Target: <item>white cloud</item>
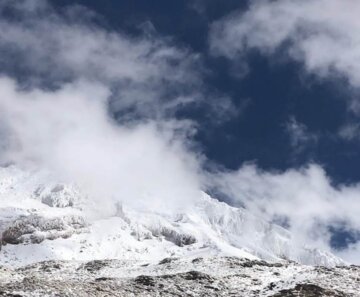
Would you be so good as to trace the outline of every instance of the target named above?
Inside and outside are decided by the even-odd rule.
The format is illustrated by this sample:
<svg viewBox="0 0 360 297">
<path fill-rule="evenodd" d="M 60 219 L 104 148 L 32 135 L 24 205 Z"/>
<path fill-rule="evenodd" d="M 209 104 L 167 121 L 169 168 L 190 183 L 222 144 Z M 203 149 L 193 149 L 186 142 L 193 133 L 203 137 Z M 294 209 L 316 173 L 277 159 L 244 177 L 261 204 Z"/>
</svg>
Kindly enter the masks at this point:
<svg viewBox="0 0 360 297">
<path fill-rule="evenodd" d="M 280 53 L 288 58 L 302 63 L 306 71 L 321 78 L 345 78 L 354 91 L 360 87 L 360 20 L 358 16 L 360 9 L 360 2 L 356 0 L 292 0 L 262 1 L 252 1 L 248 10 L 234 13 L 214 23 L 211 28 L 210 42 L 212 54 L 224 56 L 235 61 L 246 63 L 246 52 L 255 50 L 266 56 L 272 56 L 276 53 Z M 271 219 L 282 220 L 289 223 L 290 227 L 299 239 L 329 249 L 329 235 L 328 226 L 345 224 L 350 230 L 360 230 L 360 222 L 357 216 L 360 206 L 359 196 L 360 184 L 335 186 L 320 166 L 314 164 L 298 170 L 294 169 L 283 172 L 263 172 L 255 166 L 245 166 L 234 172 L 221 173 L 217 180 L 225 192 L 254 211 Z M 288 122 L 287 129 L 294 147 L 298 147 L 310 141 L 316 141 L 316 136 L 309 134 L 305 126 L 293 119 Z M 357 137 L 358 125 L 354 123 L 342 127 L 337 134 L 344 139 L 349 140 Z M 341 256 L 359 263 L 360 253 L 357 244 L 350 248 L 341 252 Z M 349 104 L 349 110 L 359 114 L 359 102 L 355 96 Z"/>
<path fill-rule="evenodd" d="M 339 129 L 338 133 L 339 137 L 345 140 L 350 141 L 354 140 L 355 139 L 359 139 L 360 135 L 360 130 L 359 132 L 360 126 L 358 123 L 349 123 L 345 125 L 344 125 Z"/>
<path fill-rule="evenodd" d="M 319 165 L 313 164 L 300 169 L 293 169 L 282 172 L 263 171 L 254 165 L 246 165 L 233 172 L 220 173 L 215 177 L 215 181 L 226 194 L 234 199 L 234 203 L 241 203 L 253 212 L 270 220 L 283 221 L 295 235 L 300 244 L 304 243 L 330 250 L 330 233 L 328 227 L 346 226 L 349 230 L 360 230 L 360 219 L 358 215 L 360 210 L 359 196 L 360 192 L 360 184 L 334 186 L 330 179 Z M 360 254 L 358 254 L 357 264 L 359 262 Z M 343 250 L 342 255 L 347 254 Z"/>
<path fill-rule="evenodd" d="M 349 248 L 343 251 L 340 251 L 338 254 L 341 258 L 350 263 L 354 263 L 359 265 L 360 263 L 359 256 L 360 258 L 360 242 L 356 242 L 358 243 L 352 244 L 349 247 Z"/>
<path fill-rule="evenodd" d="M 60 12 L 55 10 L 45 1 L 26 0 L 17 2 L 9 1 L 2 2 L 0 6 L 0 62 L 3 75 L 0 80 L 1 163 L 14 162 L 23 166 L 48 169 L 62 179 L 74 181 L 87 191 L 92 201 L 107 214 L 112 213 L 115 201 L 166 212 L 189 206 L 201 187 L 198 172 L 201 160 L 197 154 L 188 150 L 189 134 L 193 133 L 196 125 L 190 121 L 173 119 L 172 113 L 184 105 L 201 102 L 205 99 L 202 93 L 201 68 L 197 55 L 176 46 L 171 42 L 155 36 L 130 37 L 124 33 L 106 30 L 92 22 L 93 13 L 83 8 L 72 6 Z M 117 124 L 109 114 L 109 109 L 113 112 L 119 112 L 121 125 Z M 12 18 L 5 15 L 10 9 L 16 17 Z"/>
<path fill-rule="evenodd" d="M 241 57 L 247 50 L 256 49 L 266 55 L 270 55 L 280 48 L 291 58 L 303 62 L 307 71 L 314 73 L 322 77 L 331 76 L 335 73 L 343 75 L 355 87 L 360 87 L 360 21 L 358 14 L 360 7 L 360 2 L 356 0 L 285 0 L 269 1 L 252 1 L 248 11 L 232 14 L 212 25 L 211 44 L 213 52 L 230 58 Z"/>
<path fill-rule="evenodd" d="M 0 83 L 0 108 L 1 122 L 6 124 L 7 132 L 12 138 L 2 156 L 3 160 L 12 161 L 31 168 L 44 168 L 55 173 L 59 179 L 76 183 L 85 190 L 100 213 L 109 215 L 113 211 L 116 202 L 121 202 L 134 207 L 143 207 L 162 212 L 173 211 L 189 206 L 201 187 L 197 173 L 199 163 L 196 154 L 188 152 L 185 146 L 186 141 L 176 133 L 176 127 L 172 127 L 170 123 L 166 123 L 159 129 L 161 123 L 149 122 L 131 128 L 116 125 L 107 115 L 106 106 L 108 90 L 100 85 L 85 83 L 74 83 L 67 85 L 56 91 L 44 91 L 40 90 L 24 91 L 17 90 L 15 84 L 12 80 L 1 78 Z"/>
<path fill-rule="evenodd" d="M 26 0 L 14 3 L 14 1 L 6 1 L 0 5 L 0 65 L 3 73 L 10 74 L 17 79 L 25 77 L 25 86 L 49 86 L 59 87 L 63 83 L 79 79 L 100 82 L 111 88 L 112 94 L 111 99 L 112 103 L 111 107 L 113 112 L 130 110 L 136 115 L 151 117 L 164 117 L 170 115 L 180 107 L 191 104 L 203 102 L 209 106 L 218 98 L 208 95 L 205 101 L 202 79 L 202 70 L 201 57 L 185 48 L 177 46 L 173 41 L 156 35 L 130 36 L 123 32 L 106 29 L 95 24 L 96 16 L 93 12 L 78 6 L 71 6 L 59 11 L 54 9 L 45 1 L 39 1 Z M 230 99 L 223 96 L 224 107 L 229 106 Z M 9 8 L 16 17 L 9 17 Z"/>
</svg>

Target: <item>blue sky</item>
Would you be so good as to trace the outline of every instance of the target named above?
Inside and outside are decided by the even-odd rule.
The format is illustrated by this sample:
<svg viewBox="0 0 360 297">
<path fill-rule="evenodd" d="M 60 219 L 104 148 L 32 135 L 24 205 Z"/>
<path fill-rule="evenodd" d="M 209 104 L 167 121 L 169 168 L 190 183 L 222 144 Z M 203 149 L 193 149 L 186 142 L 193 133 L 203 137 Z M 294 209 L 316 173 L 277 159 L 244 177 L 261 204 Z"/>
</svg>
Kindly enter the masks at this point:
<svg viewBox="0 0 360 297">
<path fill-rule="evenodd" d="M 360 167 L 356 164 L 360 161 L 359 142 L 345 140 L 338 135 L 340 130 L 349 123 L 357 122 L 357 116 L 348 111 L 347 100 L 354 95 L 347 87 L 346 79 L 342 77 L 331 77 L 324 79 L 304 71 L 302 63 L 286 58 L 286 53 L 279 48 L 270 57 L 262 55 L 257 49 L 249 51 L 242 59 L 229 61 L 223 57 L 214 56 L 209 50 L 209 29 L 212 23 L 231 13 L 247 11 L 246 1 L 187 1 L 157 1 L 153 4 L 146 1 L 109 1 L 102 3 L 95 1 L 75 1 L 92 9 L 100 14 L 100 22 L 114 30 L 121 30 L 135 35 L 142 34 L 144 30 L 153 30 L 153 33 L 170 38 L 175 43 L 200 54 L 208 71 L 204 81 L 221 94 L 225 94 L 230 97 L 233 103 L 239 110 L 239 114 L 218 123 L 201 108 L 180 112 L 178 116 L 191 117 L 201 123 L 197 138 L 209 159 L 228 168 L 235 169 L 245 162 L 256 162 L 261 168 L 283 170 L 314 162 L 322 164 L 334 182 L 350 183 L 360 181 Z M 304 129 L 307 135 L 311 135 L 310 139 L 305 138 L 295 145 L 288 127 L 292 121 Z M 73 4 L 74 1 L 55 1 L 59 6 Z M 247 65 L 246 70 L 240 69 L 246 67 L 240 65 L 245 58 Z"/>
<path fill-rule="evenodd" d="M 303 239 L 323 248 L 334 249 L 352 261 L 358 258 L 360 246 L 357 242 L 360 224 L 356 217 L 360 204 L 358 196 L 360 185 L 359 120 L 360 44 L 356 33 L 360 25 L 353 13 L 360 5 L 354 1 L 330 0 L 326 6 L 322 0 L 292 1 L 222 1 L 218 0 L 168 1 L 78 1 L 58 0 L 49 2 L 19 1 L 25 5 L 16 7 L 6 0 L 1 8 L 3 32 L 0 37 L 1 67 L 3 75 L 15 81 L 25 93 L 37 89 L 55 92 L 68 83 L 79 82 L 101 84 L 105 91 L 93 91 L 108 99 L 107 111 L 120 127 L 136 127 L 151 124 L 155 130 L 168 131 L 181 143 L 183 159 L 191 159 L 192 166 L 179 174 L 186 185 L 195 175 L 201 189 L 211 190 L 230 203 L 247 207 L 253 211 L 289 227 Z M 45 160 L 42 165 L 56 162 L 28 149 L 24 152 L 15 153 L 5 145 L 3 160 L 23 162 L 28 159 Z M 18 140 L 25 147 L 32 147 L 28 131 Z M 20 110 L 9 105 L 5 109 L 15 114 Z M 56 135 L 57 131 L 48 130 L 44 134 Z M 24 109 L 18 117 L 28 117 Z M 10 140 L 13 134 L 4 132 Z M 47 143 L 49 139 L 44 137 L 41 143 Z M 21 131 L 14 125 L 19 136 Z"/>
</svg>

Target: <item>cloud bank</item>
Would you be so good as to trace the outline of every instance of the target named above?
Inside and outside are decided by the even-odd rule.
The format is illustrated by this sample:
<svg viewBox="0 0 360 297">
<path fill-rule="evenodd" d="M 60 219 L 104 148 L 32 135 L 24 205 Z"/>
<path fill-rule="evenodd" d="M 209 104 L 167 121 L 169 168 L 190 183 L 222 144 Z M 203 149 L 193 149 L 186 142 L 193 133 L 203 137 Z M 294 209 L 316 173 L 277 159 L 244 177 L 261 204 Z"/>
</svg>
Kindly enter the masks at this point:
<svg viewBox="0 0 360 297">
<path fill-rule="evenodd" d="M 358 214 L 360 210 L 359 196 L 360 192 L 360 184 L 333 186 L 332 182 L 322 167 L 315 164 L 311 164 L 300 169 L 292 169 L 282 172 L 263 171 L 252 164 L 242 166 L 236 171 L 219 173 L 215 181 L 222 190 L 231 198 L 235 204 L 240 202 L 257 215 L 278 223 L 290 229 L 300 244 L 306 243 L 310 246 L 317 246 L 325 249 L 329 249 L 331 238 L 330 226 L 337 229 L 343 229 L 349 232 L 360 230 L 360 220 Z M 355 246 L 351 246 L 352 253 L 348 255 L 344 251 L 340 252 L 343 257 L 351 262 L 359 263 L 359 250 L 355 253 Z"/>
<path fill-rule="evenodd" d="M 120 32 L 110 31 L 95 24 L 96 15 L 82 7 L 72 6 L 57 12 L 46 1 L 4 1 L 0 6 L 1 19 L 0 24 L 0 63 L 3 75 L 0 79 L 1 163 L 13 163 L 32 168 L 44 168 L 56 174 L 61 179 L 75 182 L 83 188 L 91 198 L 92 202 L 102 207 L 104 216 L 110 214 L 117 201 L 134 206 L 166 212 L 189 206 L 201 186 L 198 174 L 201 157 L 187 148 L 192 144 L 189 137 L 195 130 L 195 123 L 187 120 L 176 120 L 172 114 L 188 104 L 204 104 L 205 108 L 211 105 L 202 95 L 201 68 L 197 55 L 175 46 L 172 42 L 157 36 L 153 37 L 147 36 L 132 37 Z"/>
<path fill-rule="evenodd" d="M 76 182 L 89 196 L 93 205 L 105 215 L 111 215 L 117 201 L 134 207 L 149 208 L 160 211 L 173 210 L 189 206 L 191 201 L 198 195 L 199 183 L 196 174 L 198 163 L 193 154 L 188 153 L 181 135 L 177 135 L 175 127 L 169 122 L 162 125 L 151 122 L 130 127 L 118 126 L 106 113 L 106 100 L 109 94 L 105 87 L 87 83 L 75 83 L 67 85 L 56 91 L 45 91 L 41 90 L 25 91 L 18 90 L 14 81 L 2 78 L 0 82 L 0 107 L 1 123 L 6 127 L 8 136 L 6 148 L 2 154 L 2 159 L 30 168 L 44 168 L 54 173 L 61 181 Z"/>
</svg>

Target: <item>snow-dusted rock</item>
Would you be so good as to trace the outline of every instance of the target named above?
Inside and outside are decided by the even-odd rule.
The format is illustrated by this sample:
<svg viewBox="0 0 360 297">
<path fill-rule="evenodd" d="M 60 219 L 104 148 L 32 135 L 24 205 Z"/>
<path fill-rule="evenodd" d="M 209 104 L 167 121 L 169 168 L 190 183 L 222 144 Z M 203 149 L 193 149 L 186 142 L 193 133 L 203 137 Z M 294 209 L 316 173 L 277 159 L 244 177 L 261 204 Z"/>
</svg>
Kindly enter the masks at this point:
<svg viewBox="0 0 360 297">
<path fill-rule="evenodd" d="M 51 207 L 70 207 L 74 206 L 77 197 L 81 196 L 80 195 L 79 191 L 74 187 L 62 184 L 55 184 L 50 186 L 46 185 L 40 185 L 34 192 L 34 197 L 40 199 L 42 203 L 43 203 Z"/>
<path fill-rule="evenodd" d="M 72 261 L 51 261 L 41 262 L 17 268 L 10 268 L 0 267 L 0 294 L 7 296 L 107 296 L 230 296 L 247 296 L 251 297 L 268 296 L 278 297 L 287 296 L 313 297 L 330 296 L 335 297 L 360 296 L 359 267 L 354 266 L 327 268 L 300 265 L 292 262 L 274 263 L 230 257 L 206 257 L 208 258 L 170 259 L 154 264 L 143 262 L 112 260 L 95 260 L 86 262 Z"/>
<path fill-rule="evenodd" d="M 2 245 L 7 244 L 27 244 L 32 243 L 37 244 L 47 239 L 52 240 L 59 238 L 67 238 L 76 233 L 84 232 L 86 225 L 87 225 L 83 217 L 70 215 L 62 217 L 46 218 L 36 215 L 31 215 L 27 216 L 21 217 L 10 223 L 8 225 L 2 233 L 1 237 Z"/>
</svg>

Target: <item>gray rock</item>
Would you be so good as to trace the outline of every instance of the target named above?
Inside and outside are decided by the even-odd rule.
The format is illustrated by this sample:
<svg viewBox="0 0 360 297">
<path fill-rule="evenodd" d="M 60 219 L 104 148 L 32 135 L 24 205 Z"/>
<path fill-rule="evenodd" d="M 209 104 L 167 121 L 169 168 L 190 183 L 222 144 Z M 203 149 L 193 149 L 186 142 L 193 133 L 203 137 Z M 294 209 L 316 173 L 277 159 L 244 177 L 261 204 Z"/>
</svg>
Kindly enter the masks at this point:
<svg viewBox="0 0 360 297">
<path fill-rule="evenodd" d="M 50 261 L 37 263 L 15 269 L 0 267 L 0 296 L 126 296 L 250 296 L 259 296 L 288 297 L 292 296 L 309 297 L 334 296 L 332 297 L 360 296 L 360 283 L 356 281 L 360 273 L 360 267 L 337 267 L 324 270 L 292 263 L 277 265 L 267 265 L 261 261 L 257 263 L 249 260 L 230 257 L 224 258 L 213 257 L 195 261 L 180 259 L 168 262 L 166 266 L 160 264 L 156 264 L 143 267 L 133 262 L 126 262 L 118 260 L 96 260 L 84 263 L 73 261 Z M 190 268 L 186 271 L 179 271 L 179 266 Z M 127 270 L 129 274 L 122 274 Z"/>
<path fill-rule="evenodd" d="M 71 215 L 51 218 L 46 218 L 36 215 L 30 215 L 22 217 L 10 222 L 2 233 L 2 244 L 38 243 L 39 243 L 47 239 L 52 240 L 59 238 L 67 238 L 76 233 L 85 232 L 85 228 L 87 225 L 83 217 Z"/>
</svg>

